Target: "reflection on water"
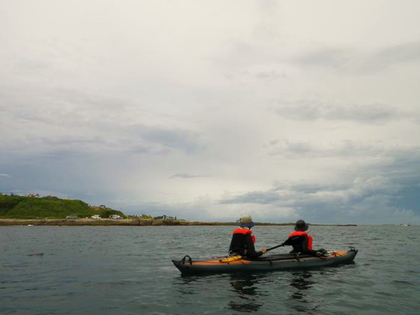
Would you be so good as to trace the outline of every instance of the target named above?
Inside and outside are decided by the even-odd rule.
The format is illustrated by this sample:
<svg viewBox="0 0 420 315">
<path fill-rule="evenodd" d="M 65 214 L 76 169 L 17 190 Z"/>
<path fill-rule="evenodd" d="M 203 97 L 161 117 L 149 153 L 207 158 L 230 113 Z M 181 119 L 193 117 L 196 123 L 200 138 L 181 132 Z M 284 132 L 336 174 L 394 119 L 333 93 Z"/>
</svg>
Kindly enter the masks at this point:
<svg viewBox="0 0 420 315">
<path fill-rule="evenodd" d="M 289 296 L 290 300 L 287 304 L 288 307 L 297 311 L 301 313 L 312 314 L 317 314 L 317 308 L 320 306 L 319 301 L 312 301 L 310 297 L 311 289 L 316 284 L 314 280 L 311 272 L 307 271 L 292 273 L 291 281 L 289 285 L 292 289 Z"/>
<path fill-rule="evenodd" d="M 174 283 L 177 290 L 181 295 L 177 299 L 184 299 L 188 296 L 195 295 L 200 295 L 203 286 L 207 286 L 209 290 L 207 294 L 207 298 L 211 298 L 213 294 L 218 295 L 217 290 L 231 292 L 224 297 L 228 300 L 226 308 L 236 312 L 249 313 L 256 313 L 285 314 L 295 313 L 312 314 L 318 314 L 323 303 L 323 299 L 314 299 L 315 294 L 314 289 L 317 284 L 314 274 L 309 271 L 298 271 L 296 272 L 269 273 L 247 274 L 243 273 L 233 274 L 182 276 L 176 279 Z M 209 283 L 218 283 L 218 286 L 210 288 Z M 278 302 L 273 304 L 273 300 Z"/>
<path fill-rule="evenodd" d="M 265 305 L 266 300 L 265 296 L 277 297 L 278 301 L 284 300 L 286 303 L 275 306 L 279 314 L 288 313 L 291 311 L 306 314 L 317 314 L 322 301 L 316 301 L 311 297 L 312 289 L 316 284 L 312 273 L 308 271 L 290 273 L 282 273 L 282 276 L 276 279 L 274 283 L 269 283 L 272 279 L 273 273 L 254 275 L 230 275 L 230 279 L 231 291 L 236 293 L 235 297 L 230 299 L 228 306 L 231 309 L 240 312 L 245 312 L 252 313 L 257 312 L 263 307 L 273 308 L 273 305 Z M 273 289 L 273 284 L 278 288 L 278 290 L 264 290 L 268 285 Z M 283 294 L 287 292 L 287 297 L 278 295 Z M 282 288 L 288 288 L 285 292 Z"/>
<path fill-rule="evenodd" d="M 248 275 L 230 275 L 230 284 L 233 289 L 232 291 L 236 292 L 238 299 L 232 300 L 229 301 L 228 306 L 231 309 L 241 312 L 254 312 L 259 310 L 263 303 L 259 302 L 257 286 L 258 280 L 256 276 Z"/>
<path fill-rule="evenodd" d="M 177 290 L 181 295 L 178 296 L 179 299 L 183 299 L 189 295 L 193 295 L 202 294 L 201 290 L 206 284 L 215 283 L 219 284 L 215 287 L 208 287 L 207 298 L 211 298 L 214 294 L 218 294 L 218 289 L 223 291 L 227 290 L 232 293 L 227 296 L 227 308 L 239 312 L 255 313 L 265 304 L 261 301 L 261 297 L 265 295 L 259 279 L 264 279 L 264 274 L 260 275 L 252 275 L 240 273 L 238 274 L 202 275 L 181 275 L 181 277 L 175 279 L 174 284 Z"/>
<path fill-rule="evenodd" d="M 315 283 L 309 279 L 313 278 L 312 277 L 312 274 L 308 272 L 301 274 L 293 274 L 293 278 L 290 284 L 290 286 L 291 286 L 297 289 L 296 291 L 292 293 L 291 298 L 301 300 L 305 303 L 306 296 L 305 291 L 311 288 L 311 286 Z"/>
<path fill-rule="evenodd" d="M 341 249 L 348 245 L 355 245 L 361 249 L 354 264 L 309 271 L 284 271 L 235 275 L 227 274 L 183 277 L 170 261 L 185 254 L 197 257 L 219 254 L 219 249 L 230 235 L 232 228 L 223 226 L 157 227 L 39 227 L 0 227 L 0 242 L 3 246 L 0 256 L 0 314 L 83 314 L 87 315 L 130 314 L 213 315 L 250 314 L 254 315 L 329 314 L 418 314 L 420 281 L 418 264 L 420 253 L 417 249 L 420 242 L 420 226 L 403 227 L 397 226 L 314 227 L 317 241 L 331 249 Z M 290 227 L 260 227 L 259 231 L 260 239 L 277 240 L 280 232 L 286 236 Z M 385 246 L 382 240 L 385 234 L 387 241 Z"/>
</svg>

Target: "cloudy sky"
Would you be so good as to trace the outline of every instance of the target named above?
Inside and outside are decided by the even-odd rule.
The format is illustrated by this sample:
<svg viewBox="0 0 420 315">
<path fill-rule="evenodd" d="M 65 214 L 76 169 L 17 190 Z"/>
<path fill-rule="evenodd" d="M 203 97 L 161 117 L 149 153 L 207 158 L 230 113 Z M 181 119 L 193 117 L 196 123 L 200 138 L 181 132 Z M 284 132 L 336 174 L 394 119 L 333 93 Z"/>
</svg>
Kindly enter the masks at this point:
<svg viewBox="0 0 420 315">
<path fill-rule="evenodd" d="M 83 200 L 93 205 L 103 204 L 128 213 L 168 214 L 191 220 L 223 221 L 236 219 L 243 213 L 250 213 L 255 221 L 290 222 L 301 218 L 314 223 L 353 223 L 362 224 L 405 223 L 420 224 L 420 19 L 420 2 L 416 0 L 286 1 L 116 0 L 2 0 L 0 7 L 0 192 L 49 194 Z"/>
</svg>

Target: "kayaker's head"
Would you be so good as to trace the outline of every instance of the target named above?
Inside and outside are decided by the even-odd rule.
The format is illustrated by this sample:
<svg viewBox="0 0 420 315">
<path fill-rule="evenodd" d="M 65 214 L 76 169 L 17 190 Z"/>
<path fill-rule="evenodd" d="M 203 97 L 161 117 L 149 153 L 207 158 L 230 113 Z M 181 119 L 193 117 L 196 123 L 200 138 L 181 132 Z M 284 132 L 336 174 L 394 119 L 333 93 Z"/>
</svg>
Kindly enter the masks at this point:
<svg viewBox="0 0 420 315">
<path fill-rule="evenodd" d="M 251 228 L 255 225 L 253 221 L 252 222 L 252 217 L 249 215 L 242 215 L 240 219 L 236 222 L 238 226 L 243 227 L 241 228 L 248 227 L 246 228 Z"/>
<path fill-rule="evenodd" d="M 301 219 L 297 221 L 294 229 L 296 231 L 304 231 L 308 230 L 308 224 L 303 220 Z"/>
</svg>

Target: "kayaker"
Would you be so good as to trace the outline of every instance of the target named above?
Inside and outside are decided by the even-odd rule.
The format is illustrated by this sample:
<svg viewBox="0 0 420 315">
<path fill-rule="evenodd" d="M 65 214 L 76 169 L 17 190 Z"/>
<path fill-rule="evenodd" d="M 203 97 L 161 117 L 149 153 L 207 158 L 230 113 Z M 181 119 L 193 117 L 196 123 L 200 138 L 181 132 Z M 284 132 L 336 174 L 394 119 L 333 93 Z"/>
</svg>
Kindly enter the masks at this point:
<svg viewBox="0 0 420 315">
<path fill-rule="evenodd" d="M 303 220 L 301 219 L 296 222 L 293 233 L 289 234 L 288 239 L 282 244 L 286 245 L 290 245 L 294 247 L 291 253 L 296 254 L 300 253 L 301 254 L 305 254 L 317 256 L 322 256 L 326 253 L 325 249 L 314 250 L 312 245 L 313 243 L 313 237 L 306 232 L 310 226 Z"/>
<path fill-rule="evenodd" d="M 233 233 L 229 249 L 230 256 L 237 256 L 235 255 L 245 256 L 251 258 L 256 258 L 262 255 L 267 251 L 264 247 L 261 251 L 256 252 L 254 244 L 256 240 L 255 236 L 252 233 L 251 228 L 255 225 L 250 215 L 244 215 L 236 222 L 239 227 L 234 230 Z"/>
</svg>

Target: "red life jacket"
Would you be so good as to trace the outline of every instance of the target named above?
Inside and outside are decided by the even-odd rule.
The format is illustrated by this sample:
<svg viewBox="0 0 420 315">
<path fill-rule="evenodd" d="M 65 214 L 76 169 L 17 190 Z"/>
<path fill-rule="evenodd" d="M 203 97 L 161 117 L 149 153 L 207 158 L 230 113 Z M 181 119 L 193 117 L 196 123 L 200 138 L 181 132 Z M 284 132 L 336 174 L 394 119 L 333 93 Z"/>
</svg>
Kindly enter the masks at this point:
<svg viewBox="0 0 420 315">
<path fill-rule="evenodd" d="M 253 234 L 252 236 L 252 231 L 248 229 L 242 228 L 238 228 L 234 230 L 232 234 L 238 234 L 251 235 L 252 241 L 254 244 L 256 240 L 256 238 Z"/>
<path fill-rule="evenodd" d="M 296 232 L 292 232 L 289 236 L 290 239 L 290 237 L 299 236 L 305 236 L 305 234 L 308 238 L 308 248 L 309 250 L 313 250 L 312 246 L 313 240 L 312 236 L 310 236 L 307 232 L 301 231 L 294 231 Z"/>
</svg>

